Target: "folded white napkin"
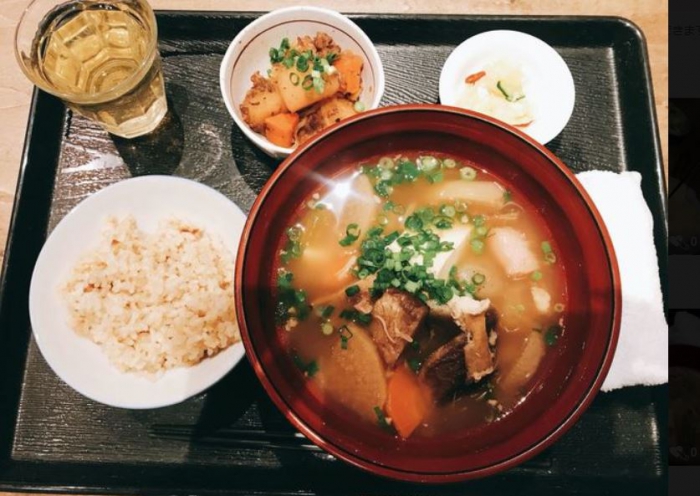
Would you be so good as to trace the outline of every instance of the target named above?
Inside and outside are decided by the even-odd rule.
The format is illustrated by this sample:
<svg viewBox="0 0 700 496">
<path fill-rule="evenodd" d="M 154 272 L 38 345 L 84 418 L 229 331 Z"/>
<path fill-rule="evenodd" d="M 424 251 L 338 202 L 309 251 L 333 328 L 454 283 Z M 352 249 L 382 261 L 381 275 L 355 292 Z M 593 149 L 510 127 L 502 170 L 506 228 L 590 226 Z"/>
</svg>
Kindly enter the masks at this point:
<svg viewBox="0 0 700 496">
<path fill-rule="evenodd" d="M 668 381 L 668 326 L 664 316 L 657 255 L 653 238 L 653 219 L 641 192 L 641 175 L 635 172 L 616 173 L 604 171 L 590 171 L 578 174 L 577 177 L 592 198 L 603 218 L 611 237 L 616 254 L 622 282 L 622 317 L 620 334 L 616 352 L 611 368 L 602 387 L 603 392 L 627 386 L 661 384 Z"/>
</svg>

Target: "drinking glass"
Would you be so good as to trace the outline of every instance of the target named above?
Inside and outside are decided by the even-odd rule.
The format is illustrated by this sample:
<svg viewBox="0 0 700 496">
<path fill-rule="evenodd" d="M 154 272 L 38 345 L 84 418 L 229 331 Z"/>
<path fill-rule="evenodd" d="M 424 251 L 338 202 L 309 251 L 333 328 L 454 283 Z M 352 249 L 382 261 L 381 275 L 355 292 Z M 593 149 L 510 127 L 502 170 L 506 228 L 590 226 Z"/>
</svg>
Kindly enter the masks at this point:
<svg viewBox="0 0 700 496">
<path fill-rule="evenodd" d="M 61 3 L 54 0 L 33 0 L 26 8 L 19 22 L 15 37 L 15 53 L 25 75 L 39 88 L 60 98 L 74 111 L 98 122 L 109 132 L 122 137 L 131 138 L 152 132 L 168 112 L 160 57 L 157 48 L 157 28 L 154 13 L 145 0 L 73 0 Z"/>
</svg>

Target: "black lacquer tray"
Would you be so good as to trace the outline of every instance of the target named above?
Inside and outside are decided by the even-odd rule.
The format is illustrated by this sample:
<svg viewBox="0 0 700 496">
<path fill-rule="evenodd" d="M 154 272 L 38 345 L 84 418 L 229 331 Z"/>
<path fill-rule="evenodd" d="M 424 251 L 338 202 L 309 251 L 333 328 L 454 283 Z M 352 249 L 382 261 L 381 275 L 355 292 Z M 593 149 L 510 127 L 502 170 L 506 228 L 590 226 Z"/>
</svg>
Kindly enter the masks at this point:
<svg viewBox="0 0 700 496">
<path fill-rule="evenodd" d="M 435 487 L 405 484 L 373 477 L 300 443 L 293 430 L 267 398 L 246 361 L 206 393 L 173 407 L 148 411 L 125 411 L 96 404 L 78 395 L 58 379 L 46 365 L 31 338 L 27 297 L 32 269 L 47 234 L 68 211 L 89 194 L 129 176 L 153 173 L 173 174 L 197 180 L 216 188 L 246 210 L 277 164 L 244 139 L 224 107 L 218 84 L 219 65 L 231 39 L 257 15 L 233 13 L 160 12 L 157 19 L 171 113 L 163 130 L 152 136 L 129 141 L 110 137 L 96 125 L 66 110 L 61 102 L 39 91 L 34 96 L 0 292 L 0 490 L 30 490 L 96 493 L 357 494 L 366 495 L 471 494 L 657 494 L 667 487 L 667 388 L 636 387 L 599 395 L 577 425 L 552 447 L 532 461 L 501 475 L 468 483 Z M 352 17 L 376 44 L 385 66 L 387 82 L 383 103 L 437 102 L 439 70 L 450 51 L 467 37 L 491 29 L 514 29 L 530 33 L 553 45 L 566 60 L 574 76 L 577 94 L 575 110 L 568 126 L 548 147 L 576 172 L 592 169 L 640 171 L 645 197 L 654 215 L 656 243 L 664 285 L 667 267 L 666 196 L 645 42 L 639 30 L 626 20 L 614 18 L 357 15 Z M 196 442 L 164 438 L 157 433 L 178 428 L 195 431 Z M 227 428 L 231 439 L 224 444 L 209 438 Z"/>
</svg>

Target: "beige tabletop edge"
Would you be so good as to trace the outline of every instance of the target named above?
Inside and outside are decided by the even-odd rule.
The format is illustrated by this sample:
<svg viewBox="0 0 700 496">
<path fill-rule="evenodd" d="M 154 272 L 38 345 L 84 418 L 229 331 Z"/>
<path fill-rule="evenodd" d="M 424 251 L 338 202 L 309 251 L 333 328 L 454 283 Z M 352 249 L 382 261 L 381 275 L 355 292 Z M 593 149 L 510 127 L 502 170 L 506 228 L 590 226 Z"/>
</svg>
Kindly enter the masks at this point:
<svg viewBox="0 0 700 496">
<path fill-rule="evenodd" d="M 368 0 L 351 1 L 345 0 L 310 1 L 300 3 L 324 6 L 348 13 L 383 12 L 406 14 L 424 13 L 437 14 L 501 14 L 524 15 L 585 15 L 618 16 L 629 19 L 640 27 L 647 40 L 665 168 L 668 161 L 667 134 L 668 94 L 668 3 L 657 0 L 571 0 L 564 2 L 560 0 L 443 0 L 439 2 L 424 0 L 384 0 L 380 2 Z M 4 48 L 0 53 L 0 108 L 3 124 L 0 134 L 0 262 L 4 251 L 19 171 L 32 87 L 17 66 L 12 49 L 15 26 L 28 0 L 0 0 L 0 45 Z M 153 8 L 174 10 L 265 11 L 293 3 L 289 2 L 267 0 L 152 0 Z"/>
</svg>

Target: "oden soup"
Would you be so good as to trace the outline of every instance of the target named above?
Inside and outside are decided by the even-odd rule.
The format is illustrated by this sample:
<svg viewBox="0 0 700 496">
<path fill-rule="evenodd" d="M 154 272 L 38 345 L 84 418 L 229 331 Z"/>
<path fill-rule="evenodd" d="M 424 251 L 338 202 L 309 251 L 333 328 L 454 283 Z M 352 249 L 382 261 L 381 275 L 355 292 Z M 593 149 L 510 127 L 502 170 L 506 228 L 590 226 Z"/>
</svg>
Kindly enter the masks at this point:
<svg viewBox="0 0 700 496">
<path fill-rule="evenodd" d="M 335 408 L 349 409 L 359 417 L 401 437 L 429 436 L 484 423 L 497 422 L 521 403 L 537 382 L 537 370 L 566 330 L 567 291 L 563 266 L 557 258 L 557 244 L 542 217 L 515 189 L 472 163 L 463 163 L 437 152 L 376 158 L 353 168 L 304 200 L 280 244 L 276 264 L 276 320 L 290 356 L 312 390 Z"/>
</svg>

